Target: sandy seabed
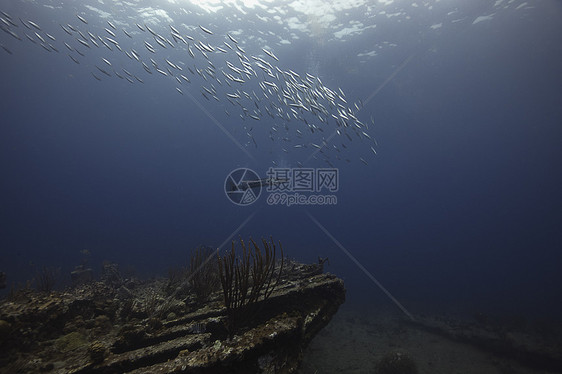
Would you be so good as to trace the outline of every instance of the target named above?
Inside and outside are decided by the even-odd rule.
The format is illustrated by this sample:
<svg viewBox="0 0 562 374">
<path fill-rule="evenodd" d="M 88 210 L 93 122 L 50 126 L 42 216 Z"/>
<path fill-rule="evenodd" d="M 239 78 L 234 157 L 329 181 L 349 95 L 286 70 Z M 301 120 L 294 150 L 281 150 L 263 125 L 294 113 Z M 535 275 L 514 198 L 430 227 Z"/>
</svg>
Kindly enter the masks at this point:
<svg viewBox="0 0 562 374">
<path fill-rule="evenodd" d="M 363 311 L 354 310 L 344 305 L 329 324 L 315 337 L 306 350 L 299 374 L 330 374 L 335 373 L 360 374 L 377 373 L 377 364 L 386 353 L 397 352 L 410 356 L 414 361 L 420 374 L 547 374 L 560 373 L 560 371 L 547 371 L 530 368 L 515 360 L 494 354 L 473 344 L 464 343 L 417 327 L 396 311 L 371 311 L 367 314 Z"/>
</svg>

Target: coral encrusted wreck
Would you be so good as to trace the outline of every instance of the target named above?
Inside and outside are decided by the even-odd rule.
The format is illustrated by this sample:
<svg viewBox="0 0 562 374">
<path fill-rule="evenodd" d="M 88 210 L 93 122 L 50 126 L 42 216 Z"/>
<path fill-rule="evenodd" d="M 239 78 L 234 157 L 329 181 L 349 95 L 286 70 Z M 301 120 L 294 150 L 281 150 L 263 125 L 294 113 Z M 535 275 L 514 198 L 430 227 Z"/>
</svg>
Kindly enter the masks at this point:
<svg viewBox="0 0 562 374">
<path fill-rule="evenodd" d="M 209 296 L 193 288 L 193 267 L 186 267 L 184 276 L 175 272 L 173 281 L 166 279 L 142 281 L 121 276 L 121 283 L 102 281 L 86 283 L 64 292 L 39 293 L 33 290 L 21 290 L 0 303 L 0 323 L 3 333 L 0 342 L 0 373 L 15 373 L 207 373 L 293 373 L 299 365 L 304 347 L 331 319 L 345 299 L 345 290 L 342 280 L 324 273 L 320 264 L 305 265 L 284 258 L 272 241 L 261 241 L 262 247 L 251 240 L 246 247 L 236 253 L 234 248 L 222 258 L 205 249 L 201 251 L 220 269 L 221 282 L 249 282 L 245 289 L 231 290 L 235 295 L 213 285 Z M 261 275 L 262 289 L 252 291 L 253 283 Z M 225 307 L 225 295 L 237 298 L 230 300 L 229 308 Z M 230 280 L 226 267 L 234 272 Z M 245 270 L 238 268 L 244 262 Z M 199 258 L 199 266 L 205 263 Z"/>
</svg>

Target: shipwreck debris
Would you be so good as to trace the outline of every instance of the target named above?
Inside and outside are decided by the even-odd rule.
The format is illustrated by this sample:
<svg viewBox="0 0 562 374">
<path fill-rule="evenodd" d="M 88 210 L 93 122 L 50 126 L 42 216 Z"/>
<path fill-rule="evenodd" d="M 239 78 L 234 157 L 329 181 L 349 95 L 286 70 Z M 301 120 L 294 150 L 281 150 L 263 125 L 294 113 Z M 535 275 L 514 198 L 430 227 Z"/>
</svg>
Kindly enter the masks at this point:
<svg viewBox="0 0 562 374">
<path fill-rule="evenodd" d="M 345 299 L 344 282 L 333 275 L 322 273 L 321 264 L 306 265 L 285 259 L 279 282 L 268 298 L 256 300 L 259 311 L 251 320 L 247 320 L 234 331 L 228 329 L 228 317 L 221 290 L 214 291 L 203 304 L 194 291 L 177 298 L 167 290 L 168 280 L 160 279 L 143 282 L 132 279 L 123 279 L 119 285 L 108 281 L 87 283 L 63 292 L 38 293 L 32 290 L 22 290 L 16 298 L 1 301 L 0 316 L 4 330 L 10 331 L 0 343 L 3 354 L 0 363 L 0 372 L 36 373 L 40 371 L 58 373 L 177 373 L 289 373 L 295 371 L 300 362 L 304 348 L 310 341 L 331 319 Z"/>
</svg>

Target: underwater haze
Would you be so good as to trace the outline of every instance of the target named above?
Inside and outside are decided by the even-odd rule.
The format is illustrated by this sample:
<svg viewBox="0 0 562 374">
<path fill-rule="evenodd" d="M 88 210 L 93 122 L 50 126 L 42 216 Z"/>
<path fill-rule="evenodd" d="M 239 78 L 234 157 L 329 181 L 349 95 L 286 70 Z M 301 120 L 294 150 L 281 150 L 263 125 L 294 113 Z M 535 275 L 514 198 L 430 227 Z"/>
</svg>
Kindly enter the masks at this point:
<svg viewBox="0 0 562 374">
<path fill-rule="evenodd" d="M 562 230 L 562 3 L 548 0 L 310 1 L 247 0 L 213 1 L 152 0 L 44 1 L 3 0 L 0 4 L 1 121 L 0 128 L 0 270 L 6 274 L 5 296 L 11 287 L 23 287 L 42 266 L 60 268 L 59 288 L 70 284 L 70 272 L 85 259 L 99 276 L 103 261 L 112 261 L 143 276 L 165 276 L 170 267 L 188 262 L 190 251 L 202 244 L 226 251 L 232 239 L 270 237 L 281 241 L 286 255 L 307 263 L 328 257 L 325 269 L 346 281 L 348 308 L 393 308 L 396 314 L 435 311 L 521 313 L 536 318 L 562 316 Z M 294 176 L 307 172 L 313 185 L 298 184 Z M 337 184 L 321 184 L 321 170 L 336 178 Z"/>
</svg>

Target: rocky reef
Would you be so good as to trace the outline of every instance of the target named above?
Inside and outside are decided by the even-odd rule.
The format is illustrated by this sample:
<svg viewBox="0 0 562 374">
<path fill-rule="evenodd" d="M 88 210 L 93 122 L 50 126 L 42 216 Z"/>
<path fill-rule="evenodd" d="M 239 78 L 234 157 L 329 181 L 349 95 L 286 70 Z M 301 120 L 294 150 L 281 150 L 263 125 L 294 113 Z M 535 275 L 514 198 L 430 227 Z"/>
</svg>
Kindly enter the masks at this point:
<svg viewBox="0 0 562 374">
<path fill-rule="evenodd" d="M 0 372 L 5 373 L 214 373 L 291 373 L 296 371 L 304 349 L 310 341 L 331 319 L 345 299 L 345 289 L 342 281 L 333 275 L 324 273 L 321 264 L 307 265 L 284 259 L 284 266 L 277 267 L 278 282 L 266 298 L 256 299 L 243 320 L 239 319 L 235 331 L 229 323 L 222 289 L 213 286 L 207 294 L 203 294 L 191 277 L 173 276 L 145 281 L 121 277 L 116 266 L 109 263 L 101 280 L 81 283 L 69 290 L 44 292 L 28 289 L 19 290 L 0 303 Z"/>
</svg>

